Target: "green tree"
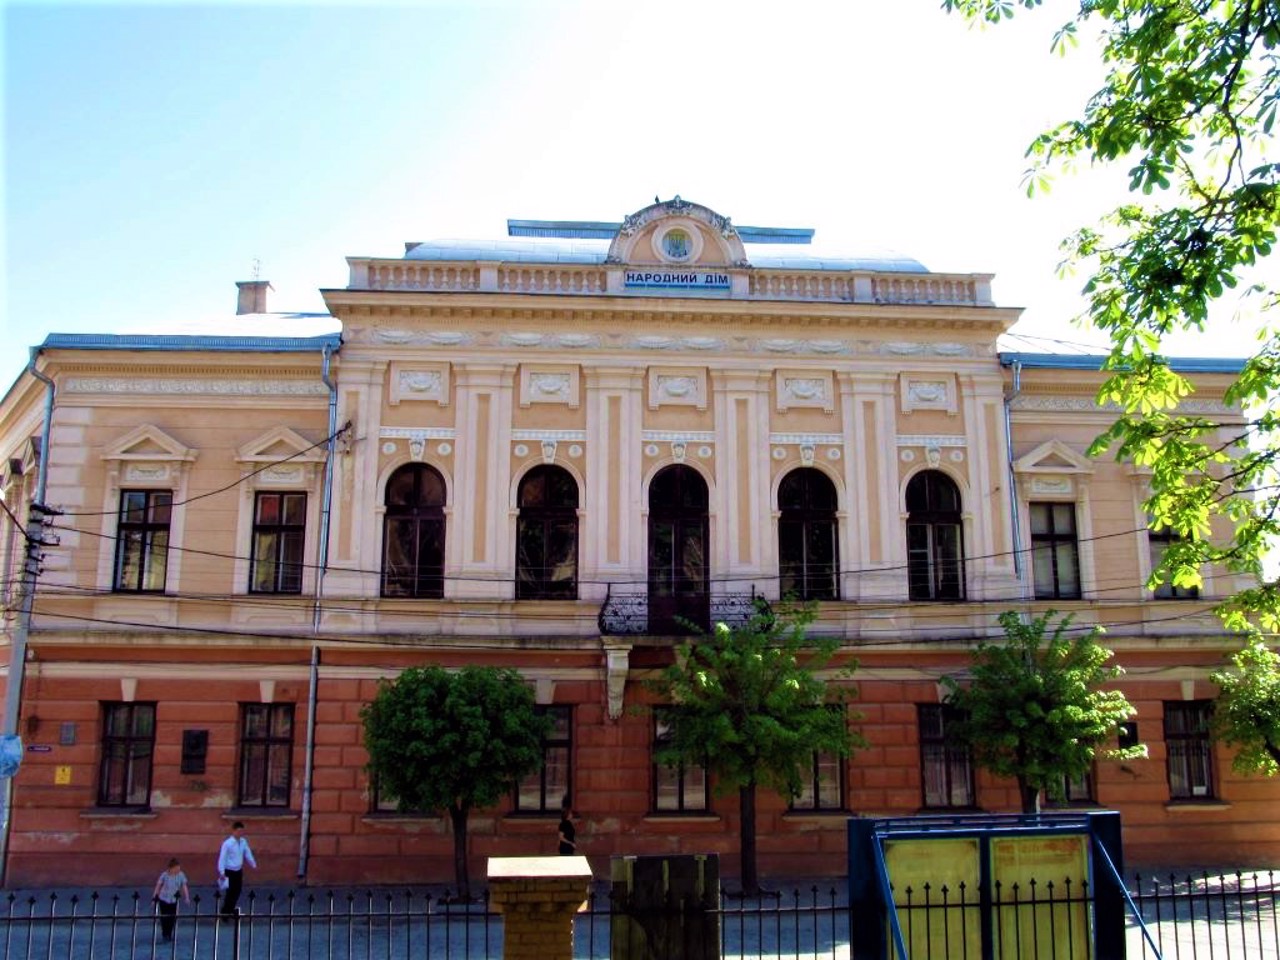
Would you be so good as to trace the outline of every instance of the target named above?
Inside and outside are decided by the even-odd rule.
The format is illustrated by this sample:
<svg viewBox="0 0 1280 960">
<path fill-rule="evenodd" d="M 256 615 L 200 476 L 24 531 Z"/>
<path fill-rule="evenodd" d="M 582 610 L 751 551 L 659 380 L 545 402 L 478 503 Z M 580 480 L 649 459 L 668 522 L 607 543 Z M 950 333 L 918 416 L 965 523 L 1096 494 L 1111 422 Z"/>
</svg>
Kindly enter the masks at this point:
<svg viewBox="0 0 1280 960">
<path fill-rule="evenodd" d="M 510 793 L 520 778 L 538 769 L 542 759 L 542 739 L 549 731 L 549 719 L 537 712 L 532 691 L 515 670 L 468 666 L 454 673 L 435 666 L 407 669 L 396 678 L 382 683 L 374 700 L 362 709 L 365 745 L 369 755 L 368 769 L 382 791 L 397 798 L 400 810 L 447 810 L 453 827 L 455 876 L 460 896 L 470 896 L 467 856 L 467 820 L 472 809 L 492 807 Z"/>
<path fill-rule="evenodd" d="M 1231 659 L 1235 670 L 1222 670 L 1211 677 L 1222 688 L 1214 710 L 1214 729 L 1225 743 L 1238 748 L 1233 760 L 1233 768 L 1242 773 L 1259 772 L 1272 776 L 1280 771 L 1280 658 L 1261 638 L 1255 637 Z"/>
<path fill-rule="evenodd" d="M 761 601 L 745 625 L 735 628 L 718 622 L 710 634 L 687 642 L 678 649 L 675 661 L 649 686 L 671 706 L 662 708 L 670 726 L 670 740 L 655 758 L 662 763 L 706 764 L 719 794 L 737 790 L 740 802 L 741 879 L 745 894 L 760 893 L 756 851 L 756 796 L 759 785 L 776 790 L 789 799 L 798 795 L 817 751 L 846 756 L 866 742 L 848 727 L 861 716 L 848 714 L 843 705 L 852 690 L 832 685 L 817 675 L 837 653 L 838 641 L 807 637 L 806 629 L 815 617 L 811 608 L 785 608 L 776 613 Z M 847 677 L 853 666 L 839 672 Z"/>
<path fill-rule="evenodd" d="M 1017 780 L 1023 813 L 1039 813 L 1041 793 L 1060 799 L 1065 781 L 1088 774 L 1098 754 L 1119 760 L 1145 755 L 1145 747 L 1100 749 L 1135 712 L 1121 691 L 1101 688 L 1123 674 L 1121 667 L 1107 664 L 1114 654 L 1099 643 L 1100 627 L 1087 632 L 1071 631 L 1071 616 L 1061 619 L 1049 634 L 1054 610 L 1027 622 L 1015 611 L 1005 611 L 998 619 L 1006 635 L 1001 641 L 983 641 L 973 653 L 969 680 L 963 683 L 950 676 L 942 680 L 948 691 L 946 701 L 966 715 L 956 726 L 956 735 L 971 748 L 976 764 L 999 775 Z"/>
<path fill-rule="evenodd" d="M 1278 300 L 1274 271 L 1265 271 L 1280 221 L 1280 165 L 1273 130 L 1280 98 L 1280 3 L 1268 0 L 1081 0 L 1071 18 L 1054 34 L 1053 47 L 1061 54 L 1078 45 L 1078 36 L 1098 36 L 1106 75 L 1102 85 L 1073 118 L 1038 136 L 1029 146 L 1028 193 L 1049 189 L 1053 174 L 1081 161 L 1126 169 L 1132 199 L 1064 240 L 1064 268 L 1086 274 L 1087 321 L 1108 334 L 1112 343 L 1099 400 L 1117 405 L 1121 417 L 1092 446 L 1151 469 L 1151 495 L 1145 505 L 1155 525 L 1179 534 L 1153 578 L 1185 586 L 1199 585 L 1204 564 L 1259 577 L 1259 586 L 1236 594 L 1218 608 L 1229 629 L 1280 630 L 1280 580 L 1263 580 L 1263 559 L 1280 534 L 1280 415 L 1272 401 L 1280 387 L 1280 333 L 1273 319 Z M 1263 319 L 1257 347 L 1225 395 L 1247 412 L 1242 423 L 1194 415 L 1178 405 L 1193 391 L 1187 379 L 1172 370 L 1161 350 L 1167 334 L 1203 330 L 1224 311 L 1214 305 L 1229 295 Z M 1042 0 L 943 0 L 942 6 L 978 23 L 997 23 Z M 1267 742 L 1280 718 L 1280 709 L 1271 712 L 1243 711 L 1230 728 L 1239 743 Z M 1267 683 L 1280 683 L 1276 661 L 1259 657 L 1256 645 L 1243 651 L 1253 669 L 1269 671 Z M 1261 742 L 1244 732 L 1251 721 Z"/>
</svg>

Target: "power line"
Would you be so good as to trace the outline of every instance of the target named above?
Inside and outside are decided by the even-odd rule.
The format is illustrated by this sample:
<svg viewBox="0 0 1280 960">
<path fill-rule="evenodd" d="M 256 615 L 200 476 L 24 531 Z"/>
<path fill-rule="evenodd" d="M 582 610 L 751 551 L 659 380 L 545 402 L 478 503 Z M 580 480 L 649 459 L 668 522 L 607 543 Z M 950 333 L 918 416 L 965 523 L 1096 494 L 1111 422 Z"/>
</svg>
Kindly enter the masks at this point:
<svg viewBox="0 0 1280 960">
<path fill-rule="evenodd" d="M 242 485 L 256 476 L 268 470 L 296 459 L 319 447 L 323 446 L 340 437 L 352 427 L 349 421 L 336 432 L 307 447 L 279 460 L 267 462 L 236 480 L 219 488 L 176 501 L 172 501 L 169 505 L 170 509 L 188 504 L 220 494 Z M 60 515 L 72 517 L 110 516 L 119 514 L 121 510 L 95 511 L 77 511 L 59 510 Z"/>
<path fill-rule="evenodd" d="M 842 567 L 831 572 L 833 577 L 874 575 L 911 570 L 909 562 L 857 568 Z M 771 574 L 708 577 L 706 581 L 709 585 L 745 584 L 784 580 L 796 575 L 779 573 Z M 255 559 L 250 556 L 183 546 L 170 543 L 164 548 L 168 551 L 248 563 Z M 516 576 L 495 575 L 487 576 L 478 575 L 464 576 L 443 573 L 436 577 L 444 582 L 512 584 L 520 582 Z M 956 563 L 964 565 L 1019 555 L 1030 555 L 1042 547 L 1032 546 L 961 557 Z M 647 586 L 650 580 L 648 572 L 631 574 L 622 579 L 577 579 L 578 584 L 603 585 L 614 587 Z M 1084 544 L 1131 536 L 1149 531 L 1149 527 L 1143 526 L 1075 539 L 1075 543 Z M 388 573 L 384 568 L 367 568 L 328 564 L 323 569 L 328 573 L 342 573 L 382 577 Z M 116 542 L 123 538 L 117 535 L 73 527 L 59 529 L 89 537 Z M 321 570 L 317 564 L 300 561 L 287 564 L 292 570 Z"/>
<path fill-rule="evenodd" d="M 344 634 L 322 635 L 318 638 L 308 630 L 289 633 L 192 626 L 170 627 L 139 621 L 100 618 L 66 613 L 49 613 L 42 616 L 141 631 L 144 635 L 173 634 L 193 634 L 244 639 L 322 641 L 326 643 L 356 646 L 398 647 L 419 649 L 436 647 L 436 641 L 447 639 L 447 650 L 493 650 L 493 640 L 459 641 L 457 634 L 413 635 L 381 634 L 376 636 Z M 893 646 L 899 647 L 905 644 L 970 644 L 1003 639 L 1005 634 L 990 632 L 979 634 L 970 631 L 952 636 L 904 636 L 880 639 L 855 639 L 841 646 L 852 653 L 864 648 Z M 1097 624 L 1107 631 L 1125 627 L 1174 622 L 1190 619 L 1191 614 L 1180 614 L 1167 617 L 1138 619 Z M 1093 632 L 1095 625 L 1071 623 L 1063 631 L 1068 634 Z M 564 634 L 561 639 L 591 640 L 595 637 Z M 815 631 L 814 639 L 831 639 L 827 635 Z M 554 638 L 538 633 L 537 639 L 544 641 Z"/>
</svg>

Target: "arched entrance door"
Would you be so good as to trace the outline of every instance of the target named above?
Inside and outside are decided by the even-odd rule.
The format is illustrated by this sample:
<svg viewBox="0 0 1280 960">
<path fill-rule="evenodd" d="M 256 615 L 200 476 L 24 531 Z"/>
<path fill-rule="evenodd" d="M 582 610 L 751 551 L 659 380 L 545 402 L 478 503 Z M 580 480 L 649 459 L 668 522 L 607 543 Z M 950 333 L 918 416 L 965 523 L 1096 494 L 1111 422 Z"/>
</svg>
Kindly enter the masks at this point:
<svg viewBox="0 0 1280 960">
<path fill-rule="evenodd" d="M 710 627 L 710 610 L 708 568 L 708 492 L 706 484 L 696 470 L 677 465 L 664 468 L 652 481 L 649 492 L 648 580 L 649 632 L 655 634 L 678 634 L 691 632 L 686 621 L 705 631 Z"/>
</svg>

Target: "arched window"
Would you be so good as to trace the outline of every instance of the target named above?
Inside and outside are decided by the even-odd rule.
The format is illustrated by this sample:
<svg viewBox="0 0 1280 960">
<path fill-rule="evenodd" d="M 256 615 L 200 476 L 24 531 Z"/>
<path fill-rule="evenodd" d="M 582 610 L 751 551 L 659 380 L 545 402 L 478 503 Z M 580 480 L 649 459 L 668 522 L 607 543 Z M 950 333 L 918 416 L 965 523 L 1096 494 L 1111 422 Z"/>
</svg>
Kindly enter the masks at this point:
<svg viewBox="0 0 1280 960">
<path fill-rule="evenodd" d="M 909 482 L 906 490 L 909 597 L 914 600 L 961 600 L 965 596 L 964 564 L 960 495 L 956 484 L 941 471 L 927 470 L 915 475 Z"/>
<path fill-rule="evenodd" d="M 389 597 L 443 598 L 446 485 L 438 470 L 423 464 L 408 464 L 396 470 L 387 482 L 385 500 L 382 595 Z"/>
<path fill-rule="evenodd" d="M 532 468 L 519 485 L 516 548 L 516 599 L 577 599 L 578 519 L 578 487 L 572 476 L 562 468 L 546 465 Z"/>
<path fill-rule="evenodd" d="M 652 481 L 649 492 L 649 539 L 648 562 L 649 599 L 649 628 L 651 633 L 664 634 L 688 633 L 688 628 L 680 621 L 688 621 L 703 629 L 709 629 L 710 609 L 707 555 L 708 537 L 708 489 L 701 476 L 690 467 L 674 465 L 663 469 Z"/>
<path fill-rule="evenodd" d="M 838 598 L 838 553 L 836 516 L 837 500 L 835 487 L 827 476 L 817 469 L 805 468 L 792 471 L 783 478 L 778 490 L 778 549 L 781 596 L 804 600 L 833 600 Z"/>
</svg>

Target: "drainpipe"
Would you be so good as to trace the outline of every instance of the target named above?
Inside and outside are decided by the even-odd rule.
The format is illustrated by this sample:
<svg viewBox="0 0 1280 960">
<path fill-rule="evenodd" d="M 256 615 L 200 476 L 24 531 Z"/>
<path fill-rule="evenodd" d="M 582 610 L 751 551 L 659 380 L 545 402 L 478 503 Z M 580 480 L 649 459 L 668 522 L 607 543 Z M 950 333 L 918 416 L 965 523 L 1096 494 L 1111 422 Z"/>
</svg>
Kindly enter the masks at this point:
<svg viewBox="0 0 1280 960">
<path fill-rule="evenodd" d="M 313 645 L 311 653 L 303 785 L 300 826 L 299 860 L 296 878 L 305 883 L 309 857 L 309 841 L 312 806 L 316 719 L 318 696 L 318 672 L 320 661 L 320 651 L 318 640 L 322 610 L 323 582 L 327 569 L 334 462 L 336 446 L 337 388 L 330 376 L 332 349 L 328 343 L 322 349 L 322 367 L 321 378 L 329 391 L 328 414 L 328 438 L 321 506 L 321 520 L 317 548 L 316 576 L 313 609 Z"/>
<path fill-rule="evenodd" d="M 312 646 L 310 667 L 304 779 L 300 825 L 300 840 L 297 879 L 305 884 L 309 857 L 309 837 L 312 803 L 315 737 L 318 690 L 318 671 L 320 660 L 320 649 L 317 643 Z"/>
<path fill-rule="evenodd" d="M 32 618 L 38 571 L 38 549 L 28 543 L 24 551 L 20 607 L 12 636 L 2 733 L 8 736 L 17 735 L 28 648 L 27 641 Z M 33 505 L 36 511 L 43 513 L 47 483 L 51 428 L 55 391 L 54 381 L 36 368 L 40 349 L 32 348 L 27 370 L 34 378 L 44 383 L 46 388 L 44 416 L 36 489 Z M 13 778 L 4 778 L 0 793 L 0 887 L 6 883 L 13 794 Z M 28 529 L 35 525 L 42 533 L 42 525 L 32 524 L 30 509 L 28 515 Z"/>
<path fill-rule="evenodd" d="M 1005 394 L 1003 406 L 1008 473 L 1009 500 L 1011 515 L 1011 525 L 1013 541 L 1013 555 L 1015 576 L 1025 600 L 1026 590 L 1024 560 L 1022 549 L 1020 515 L 1018 500 L 1011 426 L 1011 411 L 1012 401 L 1020 394 L 1021 361 L 1015 359 L 1010 364 L 1012 372 L 1012 389 Z"/>
</svg>

